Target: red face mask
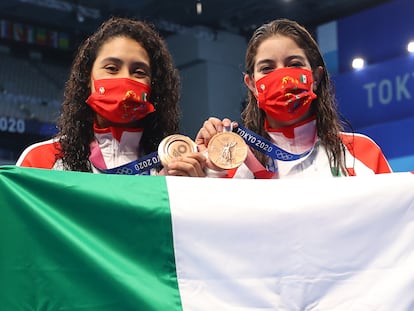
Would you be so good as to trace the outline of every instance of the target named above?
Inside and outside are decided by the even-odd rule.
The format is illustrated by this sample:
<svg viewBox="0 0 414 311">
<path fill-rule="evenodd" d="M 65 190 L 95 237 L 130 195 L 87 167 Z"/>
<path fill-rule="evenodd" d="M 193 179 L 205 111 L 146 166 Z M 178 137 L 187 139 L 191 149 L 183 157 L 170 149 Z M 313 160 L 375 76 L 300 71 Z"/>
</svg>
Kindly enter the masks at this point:
<svg viewBox="0 0 414 311">
<path fill-rule="evenodd" d="M 108 120 L 115 123 L 127 123 L 141 119 L 156 109 L 154 107 L 150 102 L 146 101 L 150 94 L 150 86 L 127 78 L 113 78 L 108 79 L 94 80 L 95 91 L 90 95 L 86 101 L 96 113 Z"/>
<path fill-rule="evenodd" d="M 312 91 L 312 86 L 313 80 L 311 71 L 306 69 L 298 68 L 284 68 L 277 69 L 256 81 L 256 87 L 257 91 L 256 98 L 258 102 L 259 108 L 263 109 L 267 115 L 273 119 L 280 121 L 291 121 L 300 118 L 309 110 L 311 102 L 318 96 Z"/>
</svg>

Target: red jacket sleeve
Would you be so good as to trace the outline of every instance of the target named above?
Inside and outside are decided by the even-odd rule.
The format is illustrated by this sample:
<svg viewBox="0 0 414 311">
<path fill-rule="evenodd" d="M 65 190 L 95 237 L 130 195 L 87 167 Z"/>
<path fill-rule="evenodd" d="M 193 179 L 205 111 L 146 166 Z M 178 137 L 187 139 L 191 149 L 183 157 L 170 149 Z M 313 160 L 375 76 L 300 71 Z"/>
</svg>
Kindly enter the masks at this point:
<svg viewBox="0 0 414 311">
<path fill-rule="evenodd" d="M 386 173 L 391 173 L 392 170 L 387 160 L 382 152 L 380 148 L 372 139 L 367 136 L 359 134 L 351 134 L 345 133 L 341 135 L 342 141 L 346 147 L 352 155 L 363 163 L 377 174 Z"/>
<path fill-rule="evenodd" d="M 59 144 L 56 142 L 51 142 L 47 142 L 32 145 L 27 148 L 22 154 L 16 164 L 16 165 L 26 167 L 32 167 L 39 168 L 52 169 L 56 161 L 56 160 L 60 158 Z"/>
</svg>

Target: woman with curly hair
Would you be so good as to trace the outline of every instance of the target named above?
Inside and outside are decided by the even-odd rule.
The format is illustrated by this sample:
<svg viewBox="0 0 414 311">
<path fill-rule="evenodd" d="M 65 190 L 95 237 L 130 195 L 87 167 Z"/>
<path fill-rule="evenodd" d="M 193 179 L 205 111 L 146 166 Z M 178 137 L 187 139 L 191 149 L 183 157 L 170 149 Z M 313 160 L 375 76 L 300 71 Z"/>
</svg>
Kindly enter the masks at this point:
<svg viewBox="0 0 414 311">
<path fill-rule="evenodd" d="M 97 31 L 84 41 L 80 47 L 72 65 L 70 75 L 65 87 L 62 111 L 57 124 L 59 131 L 54 139 L 28 146 L 16 163 L 20 166 L 98 173 L 160 174 L 160 165 L 156 150 L 163 138 L 178 132 L 180 111 L 178 106 L 180 87 L 179 75 L 164 41 L 151 25 L 130 19 L 112 17 L 101 25 Z M 204 176 L 203 169 L 205 158 L 196 152 L 174 159 L 163 169 L 161 174 L 192 176 Z"/>
<path fill-rule="evenodd" d="M 376 143 L 366 136 L 354 133 L 345 133 L 338 112 L 333 87 L 323 59 L 316 42 L 308 31 L 296 22 L 286 19 L 279 19 L 263 25 L 256 30 L 249 41 L 246 54 L 244 82 L 248 88 L 247 104 L 241 116 L 244 127 L 239 127 L 235 130 L 242 136 L 250 147 L 246 160 L 236 171 L 226 172 L 232 176 L 242 178 L 271 178 L 337 176 L 349 176 L 391 172 L 390 166 Z M 204 123 L 197 136 L 196 141 L 202 149 L 206 147 L 213 135 L 230 125 L 230 119 L 219 120 L 213 117 Z"/>
</svg>

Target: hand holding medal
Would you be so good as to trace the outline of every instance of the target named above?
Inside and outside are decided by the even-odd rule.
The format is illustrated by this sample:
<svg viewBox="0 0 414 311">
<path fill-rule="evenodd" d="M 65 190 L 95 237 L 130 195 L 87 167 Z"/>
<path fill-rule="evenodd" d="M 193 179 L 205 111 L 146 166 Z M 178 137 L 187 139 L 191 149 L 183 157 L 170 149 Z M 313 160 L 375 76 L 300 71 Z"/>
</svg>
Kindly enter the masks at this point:
<svg viewBox="0 0 414 311">
<path fill-rule="evenodd" d="M 213 164 L 219 168 L 227 170 L 236 168 L 240 166 L 245 160 L 247 156 L 248 147 L 243 139 L 237 134 L 232 132 L 230 128 L 223 131 L 214 135 L 209 142 L 208 147 L 208 156 L 210 160 Z"/>
<path fill-rule="evenodd" d="M 160 174 L 162 175 L 177 176 L 200 177 L 205 177 L 204 167 L 205 167 L 206 158 L 199 152 L 196 143 L 192 141 L 189 137 L 179 134 L 171 135 L 164 138 L 159 145 L 157 150 L 158 156 L 163 167 Z"/>
<path fill-rule="evenodd" d="M 163 166 L 167 166 L 171 159 L 186 155 L 193 152 L 197 152 L 197 146 L 194 141 L 192 141 L 189 137 L 179 134 L 174 134 L 164 138 L 159 145 L 158 150 L 158 155 Z"/>
<path fill-rule="evenodd" d="M 207 153 L 208 151 L 208 162 L 210 162 L 210 167 L 215 167 L 210 169 L 198 159 L 199 162 L 205 170 L 210 171 L 224 172 L 227 170 L 236 168 L 244 162 L 247 156 L 248 147 L 242 138 L 238 134 L 231 132 L 231 125 L 222 132 L 215 133 L 211 138 L 208 144 Z M 205 153 L 203 152 L 198 153 L 198 145 L 188 137 L 180 134 L 175 134 L 164 138 L 159 145 L 158 150 L 158 154 L 160 161 L 164 167 L 170 167 L 175 164 L 172 160 L 179 157 L 187 158 L 187 162 L 192 160 L 188 157 L 195 159 Z"/>
</svg>

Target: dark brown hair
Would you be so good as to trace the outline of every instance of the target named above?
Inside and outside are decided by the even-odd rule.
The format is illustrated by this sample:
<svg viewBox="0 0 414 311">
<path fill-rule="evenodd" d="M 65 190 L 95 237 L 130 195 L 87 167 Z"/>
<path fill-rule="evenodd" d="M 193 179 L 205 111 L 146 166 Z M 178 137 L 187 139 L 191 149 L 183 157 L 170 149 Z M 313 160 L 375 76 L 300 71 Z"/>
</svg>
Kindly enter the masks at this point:
<svg viewBox="0 0 414 311">
<path fill-rule="evenodd" d="M 256 30 L 249 41 L 245 58 L 245 72 L 253 79 L 254 68 L 257 51 L 262 42 L 271 37 L 277 35 L 289 37 L 303 50 L 310 64 L 313 71 L 320 65 L 323 69 L 323 75 L 316 91 L 317 99 L 314 100 L 311 107 L 313 113 L 316 117 L 317 131 L 318 136 L 321 142 L 326 148 L 331 164 L 333 174 L 338 174 L 339 170 L 346 175 L 347 173 L 345 168 L 344 151 L 339 135 L 343 128 L 337 110 L 337 106 L 334 89 L 318 46 L 316 42 L 307 30 L 296 22 L 286 19 L 279 19 L 263 25 Z M 264 122 L 265 114 L 263 110 L 259 108 L 255 97 L 251 90 L 248 90 L 247 104 L 242 113 L 242 121 L 246 127 L 260 135 L 269 139 L 269 137 L 264 128 Z M 265 166 L 267 160 L 266 156 L 255 151 L 256 155 Z"/>
<path fill-rule="evenodd" d="M 144 22 L 125 18 L 112 17 L 101 25 L 99 29 L 81 44 L 72 64 L 70 75 L 65 87 L 62 111 L 58 121 L 59 131 L 58 135 L 61 148 L 62 161 L 65 169 L 76 171 L 92 171 L 88 158 L 90 154 L 90 144 L 94 139 L 93 125 L 96 113 L 84 102 L 90 94 L 90 77 L 93 64 L 102 45 L 114 37 L 127 37 L 135 40 L 144 47 L 150 57 L 151 75 L 151 94 L 149 100 L 154 104 L 156 111 L 150 114 L 142 120 L 144 131 L 140 146 L 140 153 L 146 154 L 155 151 L 163 138 L 178 131 L 180 113 L 178 104 L 180 91 L 180 81 L 178 72 L 173 63 L 172 57 L 164 41 L 151 25 Z"/>
</svg>

